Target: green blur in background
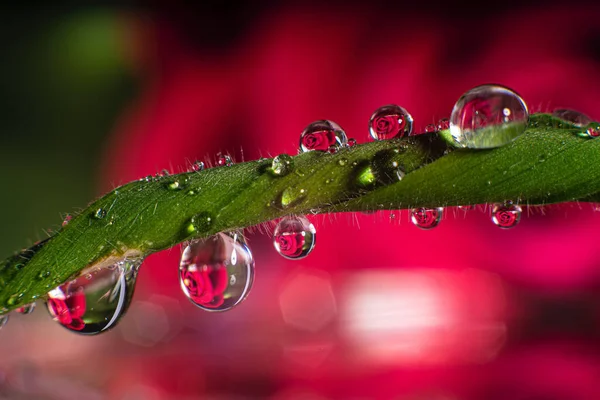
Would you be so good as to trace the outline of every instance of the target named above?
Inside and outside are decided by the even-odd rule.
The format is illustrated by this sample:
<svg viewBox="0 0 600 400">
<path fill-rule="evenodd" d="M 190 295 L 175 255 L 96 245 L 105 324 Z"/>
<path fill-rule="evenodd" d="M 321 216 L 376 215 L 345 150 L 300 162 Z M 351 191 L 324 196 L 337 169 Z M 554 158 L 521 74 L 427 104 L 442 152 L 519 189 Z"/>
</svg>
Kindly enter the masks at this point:
<svg viewBox="0 0 600 400">
<path fill-rule="evenodd" d="M 123 56 L 120 15 L 116 9 L 102 8 L 57 6 L 53 3 L 52 9 L 14 9 L 2 11 L 3 22 L 0 26 L 0 47 L 2 54 L 0 70 L 0 167 L 5 176 L 0 205 L 0 217 L 3 225 L 0 239 L 0 258 L 6 257 L 18 250 L 46 237 L 45 231 L 59 228 L 65 214 L 78 211 L 99 195 L 96 184 L 100 162 L 107 137 L 124 107 L 135 95 L 135 83 Z"/>
</svg>

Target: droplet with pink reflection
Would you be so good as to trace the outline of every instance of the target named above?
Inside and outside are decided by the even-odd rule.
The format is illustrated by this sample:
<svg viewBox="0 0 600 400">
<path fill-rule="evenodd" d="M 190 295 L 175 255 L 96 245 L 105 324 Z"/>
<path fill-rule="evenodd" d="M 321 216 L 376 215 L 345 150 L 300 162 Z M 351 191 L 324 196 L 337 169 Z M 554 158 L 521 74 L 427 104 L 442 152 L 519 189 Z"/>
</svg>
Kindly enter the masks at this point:
<svg viewBox="0 0 600 400">
<path fill-rule="evenodd" d="M 443 207 L 437 207 L 435 208 L 418 208 L 412 209 L 411 214 L 411 220 L 416 227 L 426 230 L 434 228 L 439 225 L 440 222 L 443 215 Z"/>
<path fill-rule="evenodd" d="M 494 204 L 492 211 L 492 222 L 498 227 L 503 229 L 507 229 L 515 227 L 519 223 L 521 216 L 522 212 L 521 207 L 510 202 Z"/>
<path fill-rule="evenodd" d="M 277 252 L 285 258 L 295 260 L 304 258 L 314 249 L 316 241 L 316 231 L 313 224 L 305 217 L 301 216 L 285 217 L 280 220 L 275 229 L 273 239 L 274 246 Z"/>
<path fill-rule="evenodd" d="M 184 293 L 193 304 L 206 311 L 217 312 L 228 311 L 242 302 L 250 292 L 254 278 L 254 261 L 251 251 L 242 238 L 235 234 L 235 239 L 224 233 L 219 234 L 202 239 L 192 241 L 184 250 L 181 258 L 179 274 L 180 285 Z"/>
<path fill-rule="evenodd" d="M 113 265 L 92 270 L 54 289 L 48 293 L 47 306 L 49 312 L 55 321 L 70 331 L 86 335 L 94 335 L 113 328 L 126 311 L 133 295 L 138 268 L 142 262 L 142 258 L 131 258 L 118 262 Z"/>
<path fill-rule="evenodd" d="M 406 109 L 394 104 L 379 107 L 372 115 L 369 122 L 370 136 L 376 140 L 387 140 L 395 138 L 401 138 L 409 135 L 412 133 L 413 119 Z"/>
<path fill-rule="evenodd" d="M 346 134 L 342 128 L 339 125 L 332 121 L 326 120 L 320 120 L 312 123 L 305 128 L 300 137 L 300 152 L 314 151 L 314 150 L 326 152 L 330 151 L 332 146 L 338 149 L 346 146 L 348 142 Z"/>
</svg>

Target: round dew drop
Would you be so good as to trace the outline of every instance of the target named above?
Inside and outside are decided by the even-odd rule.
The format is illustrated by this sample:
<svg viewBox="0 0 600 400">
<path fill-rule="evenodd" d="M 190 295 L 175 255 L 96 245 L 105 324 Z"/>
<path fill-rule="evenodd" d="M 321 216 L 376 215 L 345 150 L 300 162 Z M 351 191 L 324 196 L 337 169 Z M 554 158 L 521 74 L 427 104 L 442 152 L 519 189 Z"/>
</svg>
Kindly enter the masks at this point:
<svg viewBox="0 0 600 400">
<path fill-rule="evenodd" d="M 326 120 L 320 120 L 312 123 L 305 128 L 300 137 L 300 152 L 306 152 L 315 150 L 327 152 L 333 146 L 338 149 L 347 145 L 348 141 L 346 134 L 342 128 L 339 125 L 332 121 Z"/>
<path fill-rule="evenodd" d="M 229 155 L 225 155 L 221 153 L 218 153 L 217 156 L 217 166 L 221 166 L 219 167 L 226 166 L 232 166 L 234 163 L 232 159 Z"/>
<path fill-rule="evenodd" d="M 285 217 L 279 221 L 274 231 L 273 242 L 275 248 L 278 253 L 285 258 L 295 260 L 304 258 L 314 249 L 316 241 L 316 231 L 312 223 L 305 217 L 301 216 L 299 217 Z"/>
<path fill-rule="evenodd" d="M 525 132 L 528 123 L 529 115 L 526 104 L 520 96 L 510 89 L 497 85 L 483 85 L 474 88 L 462 95 L 453 108 L 450 120 L 450 132 L 455 142 L 458 147 L 482 149 L 500 147 L 512 141 Z"/>
<path fill-rule="evenodd" d="M 426 230 L 434 228 L 439 225 L 439 221 L 440 222 L 443 215 L 443 207 L 438 207 L 436 208 L 416 208 L 411 211 L 411 220 L 414 225 L 422 229 Z"/>
<path fill-rule="evenodd" d="M 235 240 L 227 234 L 221 233 L 204 239 L 192 241 L 184 250 L 181 257 L 179 273 L 180 288 L 193 304 L 204 310 L 213 312 L 228 311 L 242 302 L 250 292 L 254 277 L 254 262 L 252 254 L 249 248 L 242 239 Z"/>
<path fill-rule="evenodd" d="M 583 127 L 588 125 L 593 122 L 591 118 L 584 114 L 580 112 L 574 110 L 568 109 L 555 109 L 552 114 L 555 117 L 559 118 L 576 126 L 577 127 Z"/>
<path fill-rule="evenodd" d="M 494 205 L 491 212 L 492 214 L 492 222 L 498 227 L 503 229 L 507 229 L 515 227 L 519 222 L 521 217 L 522 211 L 520 207 L 509 202 L 505 203 L 495 204 Z"/>
<path fill-rule="evenodd" d="M 406 109 L 394 104 L 379 107 L 372 115 L 369 122 L 369 126 L 370 136 L 375 140 L 386 140 L 410 135 L 412 133 L 413 123 L 413 119 Z"/>
<path fill-rule="evenodd" d="M 293 170 L 294 164 L 294 160 L 290 155 L 286 154 L 281 154 L 273 158 L 271 169 L 273 175 L 278 176 L 285 176 L 289 174 Z"/>
<path fill-rule="evenodd" d="M 48 293 L 47 307 L 50 314 L 57 322 L 67 329 L 80 334 L 93 335 L 106 331 L 114 327 L 118 321 L 124 314 L 130 303 L 133 293 L 137 271 L 143 259 L 126 259 L 115 264 L 117 266 L 112 268 L 106 267 L 93 270 L 89 279 L 86 274 L 56 288 Z"/>
</svg>

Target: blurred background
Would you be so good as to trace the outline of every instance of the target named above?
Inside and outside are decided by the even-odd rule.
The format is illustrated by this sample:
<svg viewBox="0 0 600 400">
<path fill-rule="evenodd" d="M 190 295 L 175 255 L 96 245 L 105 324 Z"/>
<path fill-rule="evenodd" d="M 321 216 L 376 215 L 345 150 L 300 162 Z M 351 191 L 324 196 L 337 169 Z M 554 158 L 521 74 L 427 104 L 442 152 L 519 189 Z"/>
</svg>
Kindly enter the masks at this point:
<svg viewBox="0 0 600 400">
<path fill-rule="evenodd" d="M 384 1 L 223 3 L 210 0 L 190 7 L 183 2 L 105 3 L 54 1 L 51 5 L 3 7 L 0 28 L 0 165 L 7 174 L 0 209 L 3 225 L 0 249 L 5 256 L 40 239 L 61 224 L 63 218 L 118 185 L 165 169 L 180 173 L 196 160 L 213 160 L 218 151 L 230 153 L 238 162 L 296 150 L 300 131 L 315 119 L 333 119 L 360 143 L 367 140 L 369 115 L 379 106 L 395 102 L 412 112 L 417 130 L 448 116 L 456 100 L 467 90 L 482 83 L 499 83 L 517 90 L 534 112 L 569 107 L 600 120 L 600 7 L 570 2 L 451 4 L 404 4 Z M 308 258 L 293 262 L 276 255 L 269 235 L 247 234 L 256 260 L 257 275 L 252 293 L 244 303 L 228 313 L 208 314 L 194 307 L 182 294 L 176 277 L 180 248 L 150 256 L 141 269 L 133 303 L 118 327 L 97 337 L 81 337 L 62 328 L 49 317 L 42 302 L 31 316 L 14 315 L 0 333 L 0 399 L 182 399 L 203 398 L 467 400 L 567 400 L 600 398 L 600 248 L 594 243 L 600 216 L 588 203 L 525 209 L 520 226 L 504 232 L 492 224 L 486 206 L 470 211 L 448 209 L 439 228 L 420 232 L 404 212 L 311 217 L 319 233 L 316 248 Z"/>
</svg>

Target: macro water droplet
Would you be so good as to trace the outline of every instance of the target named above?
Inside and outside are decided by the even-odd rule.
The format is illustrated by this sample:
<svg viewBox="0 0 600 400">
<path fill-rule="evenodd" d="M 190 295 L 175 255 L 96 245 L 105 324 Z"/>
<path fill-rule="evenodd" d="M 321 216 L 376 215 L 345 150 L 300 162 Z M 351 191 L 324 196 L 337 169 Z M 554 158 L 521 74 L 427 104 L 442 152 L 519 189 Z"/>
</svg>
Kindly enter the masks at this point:
<svg viewBox="0 0 600 400">
<path fill-rule="evenodd" d="M 425 133 L 432 133 L 437 132 L 437 128 L 436 125 L 432 124 L 428 124 L 424 129 Z"/>
<path fill-rule="evenodd" d="M 356 139 L 352 138 L 350 138 L 347 143 L 347 147 L 354 147 L 357 143 Z"/>
<path fill-rule="evenodd" d="M 305 189 L 298 187 L 289 187 L 283 190 L 281 197 L 281 207 L 286 208 L 294 206 L 300 203 L 306 198 L 307 192 Z"/>
<path fill-rule="evenodd" d="M 94 212 L 93 217 L 96 219 L 102 219 L 106 217 L 107 213 L 105 209 L 101 208 L 99 208 Z"/>
<path fill-rule="evenodd" d="M 592 127 L 594 126 L 587 128 L 585 132 L 585 136 L 592 138 L 596 138 L 596 137 L 600 136 L 600 126 Z"/>
<path fill-rule="evenodd" d="M 482 149 L 502 146 L 512 141 L 525 132 L 529 116 L 526 104 L 520 96 L 510 89 L 497 85 L 483 85 L 474 88 L 462 95 L 453 108 L 450 120 L 450 132 L 457 146 L 461 147 Z"/>
<path fill-rule="evenodd" d="M 276 226 L 273 237 L 273 243 L 276 250 L 279 254 L 285 258 L 294 260 L 304 258 L 312 251 L 315 246 L 316 240 L 316 231 L 312 223 L 304 216 L 283 217 Z"/>
<path fill-rule="evenodd" d="M 8 315 L 0 315 L 0 330 L 7 324 L 9 317 Z"/>
<path fill-rule="evenodd" d="M 28 315 L 32 313 L 35 309 L 36 305 L 36 303 L 31 303 L 24 306 L 20 307 L 15 310 L 16 312 L 24 315 Z"/>
<path fill-rule="evenodd" d="M 287 154 L 281 154 L 273 158 L 271 168 L 273 175 L 278 176 L 284 176 L 288 174 L 293 170 L 294 162 L 293 158 Z"/>
<path fill-rule="evenodd" d="M 335 145 L 331 145 L 327 150 L 328 153 L 331 154 L 336 154 L 339 150 L 341 148 Z"/>
<path fill-rule="evenodd" d="M 137 271 L 142 261 L 141 257 L 119 261 L 116 268 L 102 268 L 91 271 L 92 278 L 88 279 L 83 275 L 48 292 L 47 307 L 50 315 L 60 324 L 67 329 L 80 334 L 93 335 L 113 328 L 126 311 L 133 295 Z"/>
<path fill-rule="evenodd" d="M 72 220 L 72 216 L 67 214 L 64 219 L 62 223 L 62 227 L 64 227 Z"/>
<path fill-rule="evenodd" d="M 191 165 L 190 170 L 195 172 L 204 170 L 205 169 L 205 165 L 204 162 L 200 161 L 196 161 Z"/>
<path fill-rule="evenodd" d="M 415 226 L 425 230 L 435 228 L 439 223 L 443 215 L 443 207 L 437 207 L 435 208 L 416 208 L 411 210 L 411 220 Z"/>
<path fill-rule="evenodd" d="M 44 279 L 50 276 L 51 274 L 51 272 L 49 271 L 43 271 L 38 274 L 38 279 Z"/>
<path fill-rule="evenodd" d="M 578 127 L 583 127 L 588 125 L 593 122 L 591 118 L 584 114 L 580 112 L 574 110 L 568 109 L 557 109 L 552 112 L 552 116 L 559 118 L 564 121 L 568 122 Z"/>
<path fill-rule="evenodd" d="M 174 181 L 167 182 L 165 185 L 165 187 L 169 190 L 179 190 L 183 189 L 183 186 L 179 180 L 172 180 Z"/>
<path fill-rule="evenodd" d="M 492 222 L 497 226 L 501 228 L 506 229 L 512 228 L 518 224 L 520 220 L 522 212 L 521 207 L 510 202 L 500 203 L 494 204 L 491 212 L 492 214 Z"/>
<path fill-rule="evenodd" d="M 221 153 L 218 153 L 217 156 L 217 166 L 221 167 L 226 166 L 232 166 L 234 163 L 232 159 L 229 155 L 225 155 Z"/>
<path fill-rule="evenodd" d="M 205 232 L 209 230 L 214 222 L 214 216 L 209 212 L 202 212 L 191 218 L 189 222 L 186 227 L 187 234 L 192 234 L 196 232 Z"/>
<path fill-rule="evenodd" d="M 448 118 L 444 118 L 439 120 L 437 125 L 436 128 L 439 131 L 449 129 L 450 125 L 449 119 Z"/>
<path fill-rule="evenodd" d="M 394 104 L 379 107 L 372 115 L 369 122 L 369 128 L 370 136 L 375 140 L 385 140 L 407 136 L 412 133 L 413 119 L 406 109 Z"/>
<path fill-rule="evenodd" d="M 320 120 L 312 123 L 305 128 L 300 137 L 300 152 L 306 152 L 315 150 L 324 151 L 328 151 L 331 146 L 334 146 L 338 148 L 345 146 L 348 142 L 346 134 L 342 128 L 333 121 L 325 120 Z"/>
<path fill-rule="evenodd" d="M 377 152 L 373 158 L 372 165 L 372 171 L 376 180 L 380 183 L 385 185 L 402 180 L 405 175 L 405 170 L 403 165 L 401 156 L 403 152 L 398 149 L 394 150 L 384 150 Z"/>
<path fill-rule="evenodd" d="M 338 164 L 341 166 L 345 166 L 348 162 L 349 161 L 345 158 L 343 158 L 338 160 Z"/>
<path fill-rule="evenodd" d="M 254 277 L 254 260 L 250 250 L 243 240 L 235 240 L 227 234 L 221 233 L 204 239 L 192 241 L 182 253 L 179 274 L 180 285 L 184 293 L 193 304 L 206 311 L 226 311 L 235 307 L 246 298 L 251 288 Z M 235 263 L 232 262 L 232 252 L 236 252 Z"/>
</svg>

